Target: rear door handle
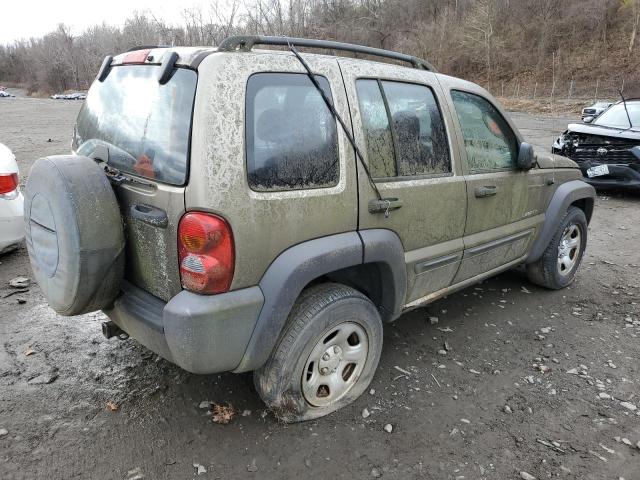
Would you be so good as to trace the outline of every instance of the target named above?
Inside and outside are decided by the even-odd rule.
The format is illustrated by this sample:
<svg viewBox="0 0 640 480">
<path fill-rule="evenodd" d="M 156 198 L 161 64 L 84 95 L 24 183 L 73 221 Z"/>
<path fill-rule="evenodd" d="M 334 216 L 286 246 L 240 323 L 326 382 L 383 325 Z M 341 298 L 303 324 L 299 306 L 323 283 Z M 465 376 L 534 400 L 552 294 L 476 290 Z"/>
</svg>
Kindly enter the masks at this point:
<svg viewBox="0 0 640 480">
<path fill-rule="evenodd" d="M 389 211 L 398 209 L 402 207 L 402 201 L 398 198 L 392 197 L 394 198 L 390 198 L 374 199 L 369 201 L 368 205 L 368 209 L 369 213 L 380 213 L 384 212 L 386 215 Z"/>
<path fill-rule="evenodd" d="M 141 221 L 153 226 L 161 228 L 166 228 L 168 224 L 168 216 L 164 210 L 145 204 L 136 204 L 131 206 L 130 213 L 133 218 Z"/>
<path fill-rule="evenodd" d="M 476 187 L 474 193 L 475 193 L 475 197 L 479 198 L 492 196 L 497 194 L 497 187 L 495 186 L 479 186 L 481 187 Z"/>
</svg>

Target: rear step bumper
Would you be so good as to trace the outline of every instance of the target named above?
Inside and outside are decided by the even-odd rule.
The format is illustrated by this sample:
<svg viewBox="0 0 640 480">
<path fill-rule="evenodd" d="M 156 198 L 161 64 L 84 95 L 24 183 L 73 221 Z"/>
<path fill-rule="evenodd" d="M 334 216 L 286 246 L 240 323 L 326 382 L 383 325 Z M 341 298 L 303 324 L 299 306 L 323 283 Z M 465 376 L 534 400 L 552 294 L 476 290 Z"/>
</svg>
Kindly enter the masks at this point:
<svg viewBox="0 0 640 480">
<path fill-rule="evenodd" d="M 239 364 L 245 352 L 264 302 L 263 293 L 258 286 L 216 295 L 199 295 L 184 290 L 171 299 L 168 303 L 125 281 L 122 288 L 123 293 L 114 303 L 113 307 L 103 312 L 124 331 L 144 345 L 166 359 L 192 373 L 208 374 L 234 370 Z"/>
</svg>

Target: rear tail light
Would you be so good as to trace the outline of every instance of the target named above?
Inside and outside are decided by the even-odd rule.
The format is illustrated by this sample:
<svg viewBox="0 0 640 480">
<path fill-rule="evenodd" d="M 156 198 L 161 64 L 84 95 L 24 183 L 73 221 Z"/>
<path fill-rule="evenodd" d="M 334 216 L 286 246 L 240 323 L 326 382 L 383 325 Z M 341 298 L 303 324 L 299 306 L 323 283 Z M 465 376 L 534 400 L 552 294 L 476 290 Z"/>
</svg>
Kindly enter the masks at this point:
<svg viewBox="0 0 640 480">
<path fill-rule="evenodd" d="M 229 224 L 222 218 L 212 214 L 197 212 L 189 212 L 181 218 L 178 229 L 178 247 L 181 283 L 184 288 L 193 292 L 203 294 L 215 294 L 225 292 L 229 290 L 233 278 L 235 259 L 233 235 Z"/>
<path fill-rule="evenodd" d="M 11 173 L 9 174 L 0 174 L 0 195 L 2 195 L 14 192 L 18 186 L 18 173 Z"/>
</svg>

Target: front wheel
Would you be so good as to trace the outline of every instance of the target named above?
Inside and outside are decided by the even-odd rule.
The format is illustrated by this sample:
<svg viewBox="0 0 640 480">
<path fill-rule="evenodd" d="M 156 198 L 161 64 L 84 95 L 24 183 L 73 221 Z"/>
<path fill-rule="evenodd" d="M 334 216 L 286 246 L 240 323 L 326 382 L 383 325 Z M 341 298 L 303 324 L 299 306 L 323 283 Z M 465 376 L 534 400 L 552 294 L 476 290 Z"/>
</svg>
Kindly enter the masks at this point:
<svg viewBox="0 0 640 480">
<path fill-rule="evenodd" d="M 308 420 L 326 415 L 351 403 L 363 393 L 371 382 L 379 361 L 383 340 L 382 323 L 377 309 L 367 297 L 354 289 L 340 284 L 327 283 L 311 287 L 303 292 L 293 308 L 280 340 L 266 364 L 254 373 L 256 389 L 267 406 L 283 421 L 292 422 Z"/>
<path fill-rule="evenodd" d="M 581 209 L 572 206 L 568 210 L 557 229 L 542 257 L 537 261 L 526 266 L 529 280 L 536 284 L 552 289 L 558 289 L 566 287 L 574 280 L 576 272 L 581 262 L 587 242 L 587 221 L 584 213 Z"/>
</svg>

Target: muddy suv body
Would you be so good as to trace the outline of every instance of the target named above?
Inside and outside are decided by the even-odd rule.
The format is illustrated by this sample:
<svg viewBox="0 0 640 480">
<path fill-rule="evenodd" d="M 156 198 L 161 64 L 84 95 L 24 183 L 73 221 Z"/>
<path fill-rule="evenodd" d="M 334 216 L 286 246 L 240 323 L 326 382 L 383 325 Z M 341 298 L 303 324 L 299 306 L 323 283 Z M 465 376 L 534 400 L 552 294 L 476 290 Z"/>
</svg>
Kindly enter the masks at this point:
<svg viewBox="0 0 640 480">
<path fill-rule="evenodd" d="M 251 38 L 226 40 L 220 48 L 151 48 L 107 58 L 79 116 L 74 139 L 74 157 L 53 157 L 36 162 L 25 209 L 31 262 L 37 278 L 54 309 L 66 315 L 102 308 L 111 320 L 105 327 L 107 335 L 125 332 L 165 358 L 194 373 L 256 371 L 256 387 L 267 404 L 289 421 L 321 416 L 352 401 L 368 386 L 380 356 L 383 323 L 397 319 L 402 313 L 517 265 L 525 265 L 532 281 L 556 289 L 571 283 L 586 244 L 586 228 L 593 209 L 594 189 L 582 181 L 577 165 L 564 157 L 534 153 L 496 101 L 484 89 L 472 83 L 430 71 L 427 62 L 387 52 L 413 64 L 414 68 L 366 60 L 295 52 L 293 45 L 306 45 L 301 39 L 285 39 L 292 51 L 252 50 L 252 43 L 282 43 L 282 39 Z M 34 175 L 47 164 L 65 178 L 81 176 L 65 166 L 79 157 L 88 165 L 107 198 L 99 203 L 118 205 L 122 224 L 105 223 L 97 206 L 73 231 L 92 230 L 94 239 L 107 230 L 123 229 L 99 269 L 79 267 L 63 300 L 43 251 L 51 245 L 40 238 L 64 227 L 47 225 L 42 216 L 56 216 L 56 200 L 38 201 L 48 187 Z M 84 278 L 106 279 L 82 290 Z M 69 300 L 69 291 L 87 297 L 82 302 Z M 81 198 L 74 208 L 83 211 Z"/>
</svg>

